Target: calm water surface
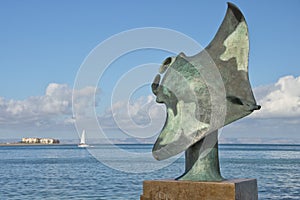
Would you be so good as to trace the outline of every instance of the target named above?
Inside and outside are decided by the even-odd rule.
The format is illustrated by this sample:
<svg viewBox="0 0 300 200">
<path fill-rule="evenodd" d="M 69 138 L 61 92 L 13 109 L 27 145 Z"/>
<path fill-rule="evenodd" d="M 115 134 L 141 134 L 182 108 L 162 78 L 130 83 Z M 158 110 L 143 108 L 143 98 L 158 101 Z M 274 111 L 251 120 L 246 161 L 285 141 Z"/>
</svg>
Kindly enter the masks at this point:
<svg viewBox="0 0 300 200">
<path fill-rule="evenodd" d="M 68 145 L 61 145 L 59 146 L 22 146 L 0 147 L 0 199 L 110 199 L 138 199 L 142 191 L 142 181 L 146 180 L 175 178 L 183 173 L 184 167 L 184 159 L 180 158 L 171 165 L 162 169 L 149 173 L 126 173 L 112 169 L 104 165 L 91 156 L 86 149 L 81 149 L 76 146 Z M 299 199 L 300 195 L 300 145 L 220 145 L 220 158 L 222 175 L 226 178 L 257 178 L 259 191 L 259 199 L 276 199 L 280 200 L 285 199 Z M 137 152 L 151 152 L 152 145 L 119 145 L 125 150 Z M 120 165 L 125 162 L 131 163 L 132 167 L 142 167 L 145 163 L 123 158 L 119 161 Z"/>
</svg>

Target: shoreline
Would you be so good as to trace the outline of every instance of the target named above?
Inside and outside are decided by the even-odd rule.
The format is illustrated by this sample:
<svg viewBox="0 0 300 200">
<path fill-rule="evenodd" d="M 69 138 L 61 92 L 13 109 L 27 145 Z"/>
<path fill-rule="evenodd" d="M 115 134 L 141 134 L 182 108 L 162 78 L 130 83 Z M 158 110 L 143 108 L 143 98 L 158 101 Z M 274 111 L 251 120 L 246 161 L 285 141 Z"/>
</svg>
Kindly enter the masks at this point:
<svg viewBox="0 0 300 200">
<path fill-rule="evenodd" d="M 73 143 L 57 143 L 51 144 L 33 143 L 0 143 L 0 147 L 4 146 L 75 146 L 73 145 L 77 146 L 79 144 Z M 273 143 L 221 143 L 220 146 L 233 146 L 246 145 L 253 146 L 251 145 L 258 146 L 267 146 L 265 145 L 272 146 L 299 146 L 300 144 L 300 143 L 277 143 L 279 144 Z M 142 143 L 118 143 L 112 144 L 101 143 L 97 144 L 90 144 L 93 145 L 152 145 L 154 144 Z"/>
<path fill-rule="evenodd" d="M 58 143 L 50 144 L 34 143 L 0 143 L 0 146 L 52 146 L 67 145 L 75 145 L 73 144 L 62 144 Z"/>
</svg>

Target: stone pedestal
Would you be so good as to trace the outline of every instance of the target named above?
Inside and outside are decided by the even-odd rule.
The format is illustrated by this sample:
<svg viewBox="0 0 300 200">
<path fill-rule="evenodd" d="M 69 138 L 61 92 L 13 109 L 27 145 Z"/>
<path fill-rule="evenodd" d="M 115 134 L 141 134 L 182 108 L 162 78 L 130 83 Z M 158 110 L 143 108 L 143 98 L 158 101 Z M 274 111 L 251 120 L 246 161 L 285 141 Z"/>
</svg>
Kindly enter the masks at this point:
<svg viewBox="0 0 300 200">
<path fill-rule="evenodd" d="M 256 179 L 235 179 L 233 180 L 226 180 L 219 182 L 201 182 L 187 181 L 165 180 L 153 180 L 143 182 L 143 193 L 140 198 L 140 200 L 257 200 L 258 198 L 257 182 Z"/>
</svg>

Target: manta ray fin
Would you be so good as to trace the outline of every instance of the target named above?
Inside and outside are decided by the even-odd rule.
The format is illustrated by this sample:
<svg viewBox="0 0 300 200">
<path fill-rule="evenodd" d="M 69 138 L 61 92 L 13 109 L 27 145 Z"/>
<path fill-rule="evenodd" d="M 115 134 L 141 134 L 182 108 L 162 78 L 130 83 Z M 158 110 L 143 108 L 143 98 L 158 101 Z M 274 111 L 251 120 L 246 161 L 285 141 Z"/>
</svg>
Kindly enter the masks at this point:
<svg viewBox="0 0 300 200">
<path fill-rule="evenodd" d="M 227 110 L 225 125 L 248 115 L 254 110 L 261 108 L 256 103 L 249 80 L 248 73 L 249 42 L 248 27 L 245 18 L 239 9 L 233 3 L 228 3 L 228 8 L 224 19 L 214 38 L 211 42 L 205 49 L 214 61 L 219 70 L 223 80 L 226 92 Z"/>
</svg>

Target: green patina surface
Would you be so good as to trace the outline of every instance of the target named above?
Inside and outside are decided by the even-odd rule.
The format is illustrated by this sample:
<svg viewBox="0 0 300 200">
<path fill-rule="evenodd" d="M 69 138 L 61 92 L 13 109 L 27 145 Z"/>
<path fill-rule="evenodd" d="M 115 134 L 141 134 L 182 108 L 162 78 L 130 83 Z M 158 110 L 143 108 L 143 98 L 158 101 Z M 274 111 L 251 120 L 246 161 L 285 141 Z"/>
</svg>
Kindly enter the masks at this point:
<svg viewBox="0 0 300 200">
<path fill-rule="evenodd" d="M 220 56 L 221 60 L 226 61 L 230 59 L 235 57 L 236 58 L 237 66 L 238 70 L 248 71 L 248 62 L 249 46 L 249 42 L 247 25 L 245 22 L 241 22 L 237 27 L 235 31 L 230 35 L 227 38 L 224 42 L 224 45 L 226 48 L 225 52 Z"/>
<path fill-rule="evenodd" d="M 201 52 L 195 56 L 187 57 L 182 53 L 175 57 L 170 57 L 165 60 L 160 68 L 159 73 L 163 75 L 157 75 L 152 85 L 152 91 L 157 97 L 156 102 L 165 104 L 167 108 L 167 119 L 163 128 L 153 148 L 153 155 L 156 159 L 161 160 L 168 158 L 184 151 L 186 156 L 186 169 L 184 174 L 177 179 L 180 180 L 205 181 L 220 181 L 223 179 L 220 172 L 218 154 L 218 129 L 230 123 L 246 116 L 261 107 L 256 105 L 248 77 L 248 64 L 249 42 L 247 24 L 240 10 L 234 5 L 229 3 L 226 15 L 213 41 Z"/>
</svg>

